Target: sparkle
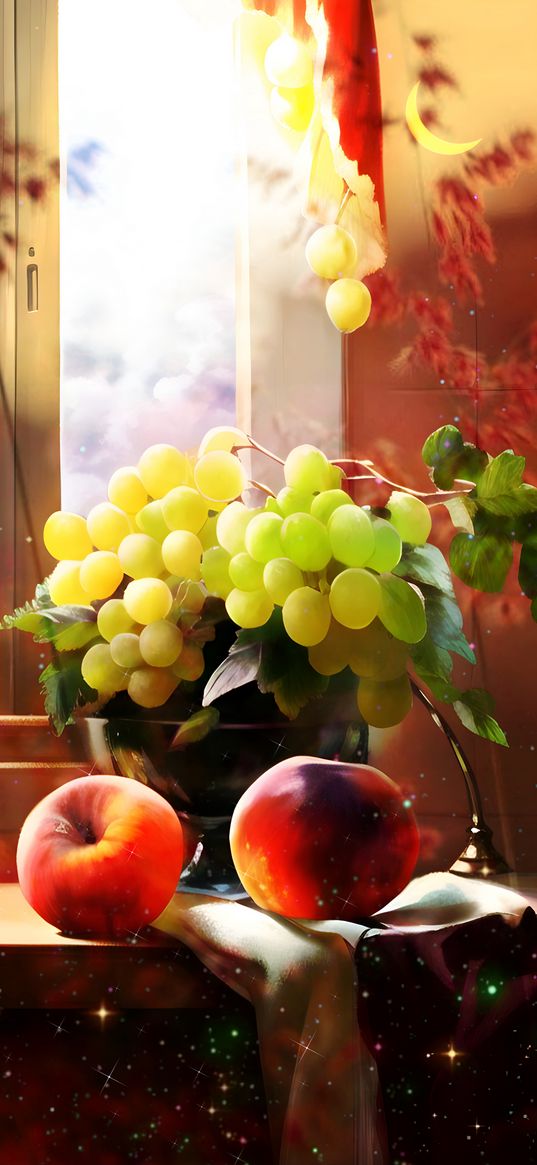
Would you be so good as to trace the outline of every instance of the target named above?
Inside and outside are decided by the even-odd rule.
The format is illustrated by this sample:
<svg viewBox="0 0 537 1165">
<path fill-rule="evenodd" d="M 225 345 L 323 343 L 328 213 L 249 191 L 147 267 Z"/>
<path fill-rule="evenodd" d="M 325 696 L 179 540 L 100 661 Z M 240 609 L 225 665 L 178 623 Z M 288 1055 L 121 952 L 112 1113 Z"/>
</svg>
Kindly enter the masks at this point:
<svg viewBox="0 0 537 1165">
<path fill-rule="evenodd" d="M 307 1052 L 311 1052 L 321 1058 L 325 1058 L 322 1054 L 317 1052 L 315 1049 L 311 1048 L 311 1044 L 315 1036 L 314 1032 L 309 1038 L 308 1042 L 306 1043 L 294 1040 L 290 1041 L 295 1044 L 296 1044 L 299 1049 L 302 1049 L 302 1054 L 300 1057 L 300 1061 Z"/>
<path fill-rule="evenodd" d="M 202 1063 L 201 1067 L 196 1070 L 190 1066 L 188 1066 L 190 1070 L 194 1072 L 194 1082 L 201 1076 L 205 1076 L 207 1079 L 209 1075 L 203 1072 L 203 1068 L 205 1067 L 205 1063 Z"/>
<path fill-rule="evenodd" d="M 109 1073 L 105 1073 L 100 1069 L 92 1069 L 95 1071 L 104 1076 L 105 1078 L 104 1082 L 101 1089 L 101 1094 L 105 1088 L 109 1086 L 110 1081 L 120 1084 L 124 1087 L 126 1087 L 125 1082 L 122 1082 L 113 1076 L 113 1074 L 120 1060 L 116 1060 L 116 1061 Z"/>
<path fill-rule="evenodd" d="M 92 1012 L 91 1014 L 98 1016 L 103 1024 L 106 1020 L 106 1019 L 115 1014 L 112 1010 L 107 1009 L 105 1005 L 101 1004 L 100 1008 Z"/>
<path fill-rule="evenodd" d="M 63 1023 L 65 1018 L 63 1016 L 58 1025 L 53 1024 L 52 1021 L 48 1021 L 50 1025 L 54 1027 L 55 1031 L 54 1032 L 54 1038 L 59 1034 L 68 1030 L 63 1027 Z M 5 1058 L 10 1060 L 10 1056 Z"/>
</svg>

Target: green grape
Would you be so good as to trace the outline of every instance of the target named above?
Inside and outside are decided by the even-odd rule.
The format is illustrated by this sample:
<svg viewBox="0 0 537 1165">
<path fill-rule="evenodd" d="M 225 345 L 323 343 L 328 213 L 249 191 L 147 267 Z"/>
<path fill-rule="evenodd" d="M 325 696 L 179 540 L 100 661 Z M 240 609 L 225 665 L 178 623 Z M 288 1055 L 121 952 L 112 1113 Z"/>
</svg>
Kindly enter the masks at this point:
<svg viewBox="0 0 537 1165">
<path fill-rule="evenodd" d="M 162 559 L 167 570 L 176 575 L 198 581 L 201 576 L 200 566 L 203 549 L 199 538 L 193 532 L 176 530 L 171 532 L 162 543 Z"/>
<path fill-rule="evenodd" d="M 357 251 L 356 244 L 351 234 L 342 227 L 336 224 L 323 225 L 315 231 L 309 239 L 306 245 L 305 255 L 308 263 L 313 272 L 323 279 L 334 280 L 344 276 L 351 276 L 355 268 L 357 260 Z"/>
<path fill-rule="evenodd" d="M 231 557 L 244 550 L 246 530 L 253 517 L 261 512 L 257 509 L 248 509 L 241 501 L 232 501 L 218 516 L 216 524 L 217 539 L 220 545 Z"/>
<path fill-rule="evenodd" d="M 233 587 L 229 574 L 230 555 L 222 547 L 216 546 L 204 551 L 201 563 L 201 576 L 209 593 L 225 600 Z"/>
<path fill-rule="evenodd" d="M 133 581 L 127 585 L 123 598 L 126 610 L 135 622 L 145 625 L 157 620 L 166 618 L 172 606 L 172 595 L 170 590 L 161 579 L 145 578 Z"/>
<path fill-rule="evenodd" d="M 80 582 L 86 592 L 95 600 L 108 598 L 116 591 L 123 578 L 123 569 L 118 555 L 111 551 L 94 551 L 86 557 L 80 565 Z"/>
<path fill-rule="evenodd" d="M 384 681 L 395 679 L 406 671 L 409 653 L 408 645 L 389 634 L 377 617 L 370 625 L 355 633 L 350 643 L 349 664 L 353 672 L 359 676 Z"/>
<path fill-rule="evenodd" d="M 186 641 L 183 645 L 181 653 L 172 666 L 172 671 L 175 676 L 181 680 L 194 681 L 200 678 L 204 671 L 205 667 L 205 663 L 202 650 L 198 644 Z"/>
<path fill-rule="evenodd" d="M 87 528 L 89 536 L 97 549 L 116 551 L 123 538 L 130 533 L 130 522 L 125 512 L 109 502 L 103 502 L 93 507 L 90 511 L 87 518 Z"/>
<path fill-rule="evenodd" d="M 235 587 L 247 591 L 260 590 L 263 586 L 263 565 L 257 562 L 246 552 L 242 552 L 232 557 L 229 564 L 229 575 Z"/>
<path fill-rule="evenodd" d="M 153 538 L 146 534 L 140 533 L 134 533 L 127 536 L 121 543 L 118 550 L 118 557 L 124 572 L 132 578 L 136 579 L 160 576 L 164 568 L 163 556 L 160 544 Z"/>
<path fill-rule="evenodd" d="M 314 572 L 323 570 L 331 559 L 331 549 L 328 534 L 324 525 L 311 515 L 296 513 L 286 518 L 283 524 L 281 534 L 281 541 L 285 555 L 291 559 L 301 570 Z"/>
<path fill-rule="evenodd" d="M 379 583 L 376 577 L 367 571 L 359 568 L 349 568 L 337 575 L 332 584 L 330 592 L 330 606 L 335 619 L 345 627 L 356 629 L 366 627 L 377 615 L 379 611 L 381 596 Z"/>
<path fill-rule="evenodd" d="M 368 569 L 372 569 L 380 573 L 389 572 L 397 565 L 400 560 L 402 552 L 402 543 L 400 535 L 393 525 L 389 522 L 377 517 L 372 517 L 372 523 L 375 539 L 375 546 L 372 554 L 365 564 Z"/>
<path fill-rule="evenodd" d="M 144 666 L 133 671 L 128 682 L 128 693 L 133 702 L 142 707 L 147 708 L 161 707 L 169 698 L 179 683 L 178 679 L 172 672 L 162 668 L 156 668 L 149 666 Z"/>
<path fill-rule="evenodd" d="M 383 683 L 373 679 L 362 678 L 358 686 L 357 701 L 359 710 L 364 719 L 369 725 L 379 728 L 386 728 L 394 726 L 400 723 L 411 709 L 413 700 L 411 687 L 407 674 Z"/>
<path fill-rule="evenodd" d="M 263 571 L 263 584 L 269 596 L 276 605 L 282 606 L 293 591 L 304 585 L 304 576 L 298 567 L 289 558 L 279 557 L 273 559 L 266 564 Z"/>
<path fill-rule="evenodd" d="M 248 483 L 244 468 L 238 458 L 231 453 L 223 450 L 214 450 L 205 454 L 197 461 L 194 471 L 195 484 L 200 493 L 211 502 L 227 502 L 237 498 Z"/>
<path fill-rule="evenodd" d="M 283 621 L 286 632 L 293 641 L 306 647 L 310 647 L 322 641 L 328 633 L 331 617 L 328 597 L 309 586 L 304 586 L 295 590 L 289 595 L 284 604 L 282 610 Z"/>
<path fill-rule="evenodd" d="M 370 314 L 372 301 L 370 292 L 365 284 L 355 278 L 340 278 L 330 285 L 326 294 L 325 302 L 328 315 L 331 321 L 338 330 L 343 333 L 350 333 L 365 324 Z"/>
<path fill-rule="evenodd" d="M 269 45 L 264 60 L 265 71 L 269 80 L 275 85 L 293 89 L 301 88 L 311 83 L 313 78 L 313 64 L 312 59 L 306 47 L 301 41 L 284 32 Z"/>
<path fill-rule="evenodd" d="M 327 634 L 323 640 L 307 649 L 310 665 L 322 675 L 329 676 L 339 673 L 346 667 L 349 661 L 349 655 L 352 649 L 353 632 L 332 618 Z"/>
<path fill-rule="evenodd" d="M 270 496 L 265 500 L 264 511 L 269 512 L 282 516 L 282 512 L 277 500 L 276 497 Z"/>
<path fill-rule="evenodd" d="M 80 578 L 80 561 L 63 560 L 58 562 L 48 580 L 50 595 L 53 603 L 58 606 L 74 604 L 88 606 L 91 601 L 91 596 L 83 587 Z"/>
<path fill-rule="evenodd" d="M 398 639 L 408 643 L 415 643 L 420 641 L 426 633 L 427 625 L 423 598 L 413 585 L 404 580 L 389 574 L 382 574 L 379 579 L 381 591 L 381 600 L 378 614 L 381 621 L 388 631 Z"/>
<path fill-rule="evenodd" d="M 342 482 L 345 477 L 344 471 L 338 466 L 329 461 L 329 489 L 340 489 L 342 485 Z"/>
<path fill-rule="evenodd" d="M 166 444 L 156 444 L 145 450 L 138 463 L 138 471 L 144 486 L 150 496 L 157 499 L 162 498 L 170 490 L 189 481 L 189 470 L 187 457 L 173 446 Z"/>
<path fill-rule="evenodd" d="M 203 608 L 206 598 L 206 594 L 199 582 L 190 580 L 183 579 L 178 581 L 177 600 L 183 610 L 190 613 L 199 614 Z"/>
<path fill-rule="evenodd" d="M 313 498 L 313 494 L 301 492 L 293 488 L 286 486 L 281 489 L 277 496 L 277 503 L 282 516 L 287 517 L 295 513 L 309 513 L 312 505 Z"/>
<path fill-rule="evenodd" d="M 59 560 L 66 559 L 70 561 L 83 559 L 92 551 L 93 547 L 87 528 L 86 520 L 79 515 L 65 511 L 56 511 L 48 518 L 43 529 L 43 539 L 45 547 L 51 556 Z"/>
<path fill-rule="evenodd" d="M 262 626 L 268 621 L 273 611 L 273 604 L 264 589 L 249 591 L 233 588 L 226 598 L 226 610 L 231 619 L 240 626 L 244 628 L 254 628 Z"/>
<path fill-rule="evenodd" d="M 183 647 L 183 635 L 180 628 L 167 620 L 158 620 L 144 627 L 140 635 L 140 651 L 144 662 L 154 667 L 169 667 L 176 661 Z"/>
<path fill-rule="evenodd" d="M 84 654 L 81 665 L 81 675 L 90 688 L 94 689 L 101 695 L 109 696 L 115 692 L 126 688 L 128 681 L 127 670 L 119 666 L 112 660 L 110 645 L 105 643 L 92 645 Z"/>
<path fill-rule="evenodd" d="M 149 536 L 161 544 L 169 532 L 169 528 L 166 523 L 163 513 L 161 500 L 155 500 L 144 506 L 136 515 L 135 520 L 137 528 L 143 533 Z"/>
<path fill-rule="evenodd" d="M 328 527 L 328 533 L 333 555 L 336 560 L 349 567 L 361 567 L 371 556 L 374 550 L 375 540 L 373 527 L 367 513 L 361 508 L 353 504 L 341 506 L 335 510 L 329 520 Z"/>
<path fill-rule="evenodd" d="M 198 491 L 188 486 L 179 486 L 170 491 L 162 500 L 162 511 L 169 530 L 188 530 L 197 535 L 208 518 L 209 508 L 206 499 L 202 497 Z"/>
<path fill-rule="evenodd" d="M 133 669 L 143 665 L 144 661 L 140 648 L 140 636 L 131 632 L 116 634 L 110 642 L 110 651 L 112 659 L 117 665 L 123 669 Z"/>
<path fill-rule="evenodd" d="M 275 120 L 285 128 L 303 134 L 307 129 L 312 116 L 314 105 L 314 92 L 313 83 L 299 88 L 274 87 L 271 92 L 270 99 L 271 112 Z"/>
<path fill-rule="evenodd" d="M 287 456 L 284 466 L 285 484 L 301 493 L 311 494 L 329 488 L 331 484 L 330 464 L 322 451 L 310 444 L 304 444 L 294 448 Z"/>
<path fill-rule="evenodd" d="M 202 439 L 198 451 L 198 460 L 208 452 L 219 451 L 231 452 L 234 447 L 242 446 L 246 447 L 250 446 L 250 441 L 246 434 L 238 428 L 230 426 L 218 426 L 210 429 Z"/>
<path fill-rule="evenodd" d="M 204 551 L 218 544 L 217 529 L 217 524 L 220 514 L 210 514 L 198 534 L 198 535 Z"/>
<path fill-rule="evenodd" d="M 102 638 L 110 642 L 116 635 L 133 632 L 137 625 L 127 611 L 122 599 L 109 599 L 99 610 L 97 616 L 97 628 Z"/>
<path fill-rule="evenodd" d="M 390 513 L 390 521 L 400 535 L 402 541 L 415 545 L 423 545 L 427 540 L 431 531 L 432 521 L 429 509 L 419 498 L 399 491 L 393 491 L 387 503 L 387 507 Z"/>
<path fill-rule="evenodd" d="M 273 558 L 280 556 L 282 552 L 281 531 L 282 531 L 283 519 L 276 514 L 264 512 L 253 517 L 246 528 L 245 537 L 246 552 L 258 563 L 265 564 Z"/>
<path fill-rule="evenodd" d="M 147 491 L 136 467 L 128 466 L 120 468 L 113 473 L 108 485 L 108 498 L 111 503 L 128 514 L 136 514 L 148 501 Z"/>
<path fill-rule="evenodd" d="M 311 507 L 311 515 L 325 524 L 327 524 L 333 512 L 341 506 L 354 505 L 351 498 L 342 490 L 338 488 L 335 488 L 326 490 L 314 497 Z"/>
</svg>

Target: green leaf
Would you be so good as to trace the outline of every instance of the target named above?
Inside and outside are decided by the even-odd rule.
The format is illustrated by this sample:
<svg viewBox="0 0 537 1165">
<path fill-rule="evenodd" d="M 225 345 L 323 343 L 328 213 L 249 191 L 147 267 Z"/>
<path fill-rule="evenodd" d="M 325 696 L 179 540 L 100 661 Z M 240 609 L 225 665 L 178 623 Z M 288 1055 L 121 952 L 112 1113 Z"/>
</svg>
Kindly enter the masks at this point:
<svg viewBox="0 0 537 1165">
<path fill-rule="evenodd" d="M 231 648 L 227 656 L 216 669 L 208 680 L 204 690 L 202 701 L 204 708 L 226 693 L 250 682 L 257 678 L 261 656 L 261 644 L 257 642 L 241 645 L 238 640 Z"/>
<path fill-rule="evenodd" d="M 435 644 L 428 633 L 420 642 L 411 648 L 411 655 L 416 672 L 430 687 L 429 679 L 441 680 L 449 683 L 451 675 L 453 664 L 449 651 Z"/>
<path fill-rule="evenodd" d="M 442 552 L 435 546 L 431 544 L 425 544 L 405 551 L 398 565 L 394 568 L 393 573 L 408 580 L 430 585 L 451 596 L 455 595 L 449 569 Z"/>
<path fill-rule="evenodd" d="M 37 584 L 35 592 L 34 601 L 37 607 L 49 607 L 53 605 L 51 599 L 49 587 L 50 581 L 50 576 L 47 576 L 43 581 Z"/>
<path fill-rule="evenodd" d="M 4 616 L 0 623 L 0 630 L 9 630 L 13 629 L 20 630 L 36 634 L 45 626 L 43 618 L 37 609 L 34 601 L 26 603 L 23 607 L 18 608 L 11 614 Z"/>
<path fill-rule="evenodd" d="M 460 694 L 460 698 L 452 702 L 455 711 L 466 728 L 478 735 L 495 743 L 507 747 L 508 743 L 505 733 L 491 714 L 493 706 L 493 702 L 489 693 L 482 689 L 472 689 Z"/>
<path fill-rule="evenodd" d="M 436 645 L 450 651 L 455 652 L 473 664 L 476 662 L 474 653 L 462 631 L 463 621 L 462 614 L 455 600 L 435 592 L 427 592 L 425 596 L 425 607 L 428 631 L 431 638 Z"/>
<path fill-rule="evenodd" d="M 455 466 L 458 456 L 463 452 L 464 444 L 460 431 L 454 425 L 446 425 L 438 429 L 427 438 L 422 449 L 422 457 L 424 461 L 432 470 L 432 476 L 435 483 L 441 488 L 450 489 L 455 476 Z"/>
<path fill-rule="evenodd" d="M 467 495 L 449 499 L 444 504 L 449 513 L 454 526 L 464 530 L 468 533 L 474 533 L 473 517 L 477 508 L 475 502 L 471 500 Z"/>
<path fill-rule="evenodd" d="M 56 731 L 60 736 L 66 725 L 74 723 L 73 713 L 77 707 L 94 702 L 97 698 L 97 693 L 86 684 L 81 675 L 81 664 L 84 652 L 70 653 L 57 655 L 40 676 L 39 680 L 45 704 L 45 710 L 53 722 Z"/>
<path fill-rule="evenodd" d="M 488 512 L 493 514 L 516 517 L 522 514 L 537 510 L 537 489 L 522 482 L 525 465 L 525 458 L 516 455 L 510 450 L 506 450 L 491 461 L 477 483 L 477 496 L 480 506 Z"/>
<path fill-rule="evenodd" d="M 450 549 L 450 563 L 455 574 L 466 584 L 481 591 L 489 593 L 497 593 L 502 590 L 513 559 L 513 550 L 511 541 L 507 536 L 489 533 L 475 535 L 461 532 L 454 537 Z"/>
<path fill-rule="evenodd" d="M 309 663 L 307 650 L 287 639 L 277 644 L 268 640 L 262 645 L 261 661 L 257 679 L 260 690 L 265 693 L 272 692 L 279 710 L 290 719 L 295 719 L 300 711 L 309 701 L 322 695 L 328 687 L 329 679 L 314 671 Z"/>
<path fill-rule="evenodd" d="M 57 651 L 63 652 L 76 650 L 85 646 L 95 640 L 101 638 L 97 627 L 96 621 L 89 621 L 85 622 L 77 622 L 65 627 L 60 630 L 56 627 L 53 634 L 48 637 L 53 643 Z"/>
<path fill-rule="evenodd" d="M 422 639 L 426 632 L 427 628 L 423 598 L 418 589 L 406 581 L 391 574 L 380 574 L 379 579 L 381 590 L 381 601 L 379 613 L 379 618 L 388 631 L 397 638 L 407 643 L 415 643 Z"/>
<path fill-rule="evenodd" d="M 537 531 L 528 535 L 522 546 L 519 567 L 518 578 L 521 589 L 527 597 L 534 598 L 537 594 Z"/>
<path fill-rule="evenodd" d="M 169 747 L 170 751 L 180 749 L 205 738 L 219 723 L 220 713 L 216 708 L 206 707 L 197 711 L 186 721 L 182 723 L 173 738 Z"/>
</svg>

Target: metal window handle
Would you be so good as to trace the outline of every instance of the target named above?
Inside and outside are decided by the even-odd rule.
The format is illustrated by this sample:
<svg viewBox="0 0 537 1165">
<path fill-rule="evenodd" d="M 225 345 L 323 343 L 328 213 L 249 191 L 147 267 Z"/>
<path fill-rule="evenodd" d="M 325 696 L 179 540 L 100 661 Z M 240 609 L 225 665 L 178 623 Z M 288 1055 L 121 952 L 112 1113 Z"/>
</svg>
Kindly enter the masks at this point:
<svg viewBox="0 0 537 1165">
<path fill-rule="evenodd" d="M 38 310 L 38 266 L 35 262 L 27 265 L 27 311 L 33 312 Z"/>
</svg>

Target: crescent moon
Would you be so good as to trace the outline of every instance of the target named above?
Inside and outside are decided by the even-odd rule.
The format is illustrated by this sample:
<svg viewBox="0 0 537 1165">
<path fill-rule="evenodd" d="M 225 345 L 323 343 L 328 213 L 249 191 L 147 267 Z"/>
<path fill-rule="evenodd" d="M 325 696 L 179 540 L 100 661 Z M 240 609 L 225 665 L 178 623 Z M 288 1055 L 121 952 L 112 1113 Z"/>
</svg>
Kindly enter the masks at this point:
<svg viewBox="0 0 537 1165">
<path fill-rule="evenodd" d="M 449 142 L 433 133 L 427 128 L 421 119 L 417 105 L 417 95 L 420 82 L 417 82 L 410 92 L 406 102 L 405 113 L 406 121 L 409 129 L 416 141 L 425 148 L 433 152 L 444 155 L 457 155 L 472 150 L 481 142 L 482 138 L 466 142 Z"/>
</svg>

